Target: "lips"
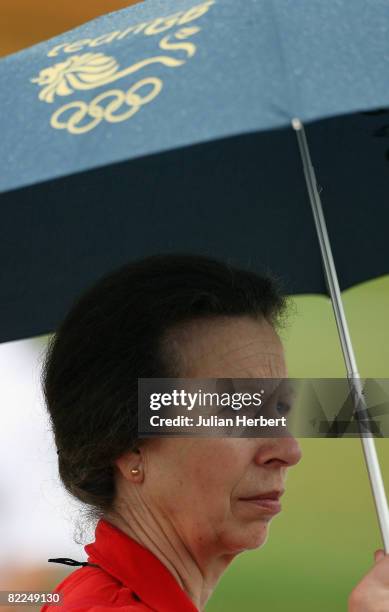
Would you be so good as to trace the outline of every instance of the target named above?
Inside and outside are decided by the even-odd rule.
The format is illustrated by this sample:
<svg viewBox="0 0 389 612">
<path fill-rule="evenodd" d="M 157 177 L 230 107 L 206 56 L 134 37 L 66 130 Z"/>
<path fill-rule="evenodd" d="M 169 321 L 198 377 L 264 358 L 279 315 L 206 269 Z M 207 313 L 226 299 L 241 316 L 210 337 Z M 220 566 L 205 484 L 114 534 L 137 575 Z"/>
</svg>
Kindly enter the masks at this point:
<svg viewBox="0 0 389 612">
<path fill-rule="evenodd" d="M 239 501 L 246 502 L 267 512 L 273 514 L 278 514 L 281 510 L 281 504 L 279 500 L 284 492 L 283 490 L 274 490 L 265 493 L 259 494 L 254 495 L 249 497 L 239 498 Z"/>
</svg>

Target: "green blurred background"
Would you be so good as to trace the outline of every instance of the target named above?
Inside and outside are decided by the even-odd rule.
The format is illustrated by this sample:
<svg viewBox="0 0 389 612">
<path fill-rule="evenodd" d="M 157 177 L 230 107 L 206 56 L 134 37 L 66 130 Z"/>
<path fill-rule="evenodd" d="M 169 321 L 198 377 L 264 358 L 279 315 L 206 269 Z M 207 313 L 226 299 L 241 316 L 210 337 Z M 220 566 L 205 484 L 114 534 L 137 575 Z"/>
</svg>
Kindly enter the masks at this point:
<svg viewBox="0 0 389 612">
<path fill-rule="evenodd" d="M 245 553 L 236 559 L 224 575 L 207 607 L 208 612 L 255 612 L 259 611 L 284 612 L 332 612 L 347 610 L 347 595 L 372 563 L 373 551 L 382 545 L 359 440 L 301 440 L 303 458 L 299 466 L 290 472 L 287 492 L 283 499 L 284 512 L 273 521 L 268 542 L 262 549 Z M 342 377 L 345 373 L 338 337 L 329 300 L 320 296 L 300 296 L 295 298 L 289 325 L 282 333 L 291 377 Z M 75 5 L 62 0 L 49 4 L 44 0 L 2 0 L 0 11 L 0 55 L 5 55 L 71 28 L 100 14 L 132 4 L 135 0 L 85 0 Z M 389 276 L 353 288 L 344 293 L 344 301 L 361 376 L 389 378 Z M 389 445 L 386 439 L 377 444 L 385 481 L 389 491 Z M 47 588 L 54 587 L 63 571 L 53 573 L 53 584 L 47 584 Z"/>
</svg>

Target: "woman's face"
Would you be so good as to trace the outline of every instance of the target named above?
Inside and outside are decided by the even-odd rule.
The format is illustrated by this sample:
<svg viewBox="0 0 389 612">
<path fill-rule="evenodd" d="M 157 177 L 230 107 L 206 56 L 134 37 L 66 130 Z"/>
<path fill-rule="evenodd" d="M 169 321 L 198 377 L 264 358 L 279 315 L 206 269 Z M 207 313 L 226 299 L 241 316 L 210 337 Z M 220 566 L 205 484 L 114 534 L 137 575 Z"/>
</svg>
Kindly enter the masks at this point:
<svg viewBox="0 0 389 612">
<path fill-rule="evenodd" d="M 298 444 L 293 437 L 267 438 L 159 438 L 148 441 L 143 447 L 145 478 L 142 487 L 142 495 L 147 505 L 168 517 L 181 539 L 196 558 L 211 554 L 232 554 L 262 545 L 266 540 L 269 522 L 279 510 L 277 501 L 284 491 L 287 468 L 297 463 L 301 456 Z M 179 353 L 183 378 L 285 378 L 287 374 L 282 345 L 272 326 L 266 321 L 257 321 L 247 317 L 225 317 L 189 323 L 173 332 L 170 341 Z M 246 499 L 267 494 L 274 500 L 250 501 Z"/>
</svg>

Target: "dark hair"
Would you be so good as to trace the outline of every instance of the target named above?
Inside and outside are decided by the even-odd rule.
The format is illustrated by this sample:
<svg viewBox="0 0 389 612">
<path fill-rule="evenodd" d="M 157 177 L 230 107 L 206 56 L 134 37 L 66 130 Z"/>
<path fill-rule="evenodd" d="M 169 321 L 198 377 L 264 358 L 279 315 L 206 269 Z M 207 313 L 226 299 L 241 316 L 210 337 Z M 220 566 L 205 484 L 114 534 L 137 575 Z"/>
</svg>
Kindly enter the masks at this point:
<svg viewBox="0 0 389 612">
<path fill-rule="evenodd" d="M 100 280 L 79 299 L 68 314 L 51 341 L 46 357 L 43 374 L 44 392 L 58 451 L 60 477 L 67 490 L 78 499 L 90 506 L 97 516 L 111 509 L 115 494 L 113 461 L 137 445 L 137 392 L 138 378 L 173 377 L 171 364 L 160 348 L 165 334 L 177 324 L 197 318 L 246 315 L 267 318 L 274 325 L 284 311 L 285 301 L 275 281 L 269 276 L 260 276 L 202 256 L 178 255 L 159 255 L 128 264 Z"/>
</svg>

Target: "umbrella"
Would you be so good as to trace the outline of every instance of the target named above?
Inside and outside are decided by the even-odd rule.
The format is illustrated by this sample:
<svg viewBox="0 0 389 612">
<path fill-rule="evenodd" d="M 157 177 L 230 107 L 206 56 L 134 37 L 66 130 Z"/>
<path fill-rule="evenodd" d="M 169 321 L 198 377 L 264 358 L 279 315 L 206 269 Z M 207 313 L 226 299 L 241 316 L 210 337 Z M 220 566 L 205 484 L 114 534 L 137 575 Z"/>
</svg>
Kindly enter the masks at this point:
<svg viewBox="0 0 389 612">
<path fill-rule="evenodd" d="M 322 0 L 273 0 L 183 0 L 149 1 L 103 17 L 0 62 L 1 151 L 0 338 L 4 341 L 53 331 L 77 294 L 99 276 L 130 259 L 163 251 L 204 253 L 257 269 L 269 268 L 284 279 L 287 293 L 328 292 L 331 296 L 356 408 L 364 412 L 364 399 L 339 291 L 363 280 L 388 273 L 387 149 L 389 90 L 386 83 L 388 44 L 385 0 L 368 5 L 363 1 L 327 3 Z M 373 440 L 363 436 L 363 444 L 385 546 L 389 550 L 389 514 Z M 324 217 L 320 200 L 321 189 L 325 213 Z"/>
</svg>

